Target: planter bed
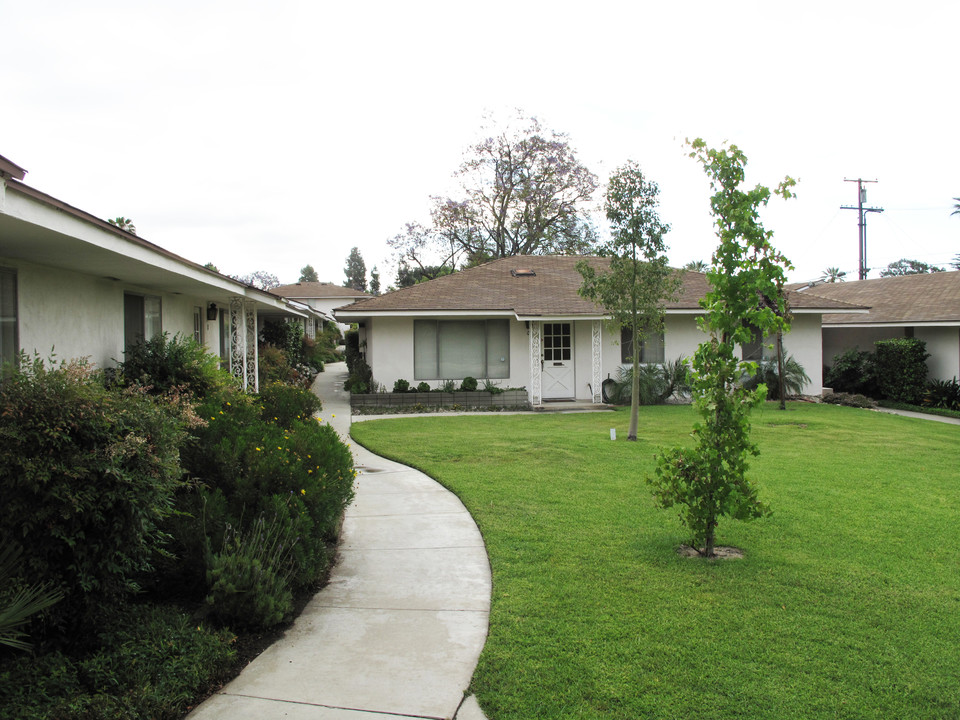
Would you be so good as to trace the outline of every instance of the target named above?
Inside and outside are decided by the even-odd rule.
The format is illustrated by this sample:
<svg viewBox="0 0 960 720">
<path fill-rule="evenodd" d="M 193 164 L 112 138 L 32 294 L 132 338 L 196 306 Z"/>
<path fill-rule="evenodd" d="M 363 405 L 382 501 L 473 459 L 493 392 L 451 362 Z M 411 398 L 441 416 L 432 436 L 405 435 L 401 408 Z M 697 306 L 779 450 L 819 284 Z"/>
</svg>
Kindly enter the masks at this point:
<svg viewBox="0 0 960 720">
<path fill-rule="evenodd" d="M 418 405 L 433 408 L 449 408 L 456 405 L 462 408 L 489 407 L 529 407 L 529 400 L 526 390 L 508 390 L 501 393 L 493 393 L 482 391 L 443 393 L 439 392 L 419 393 L 384 393 L 350 394 L 351 408 L 410 408 Z"/>
</svg>

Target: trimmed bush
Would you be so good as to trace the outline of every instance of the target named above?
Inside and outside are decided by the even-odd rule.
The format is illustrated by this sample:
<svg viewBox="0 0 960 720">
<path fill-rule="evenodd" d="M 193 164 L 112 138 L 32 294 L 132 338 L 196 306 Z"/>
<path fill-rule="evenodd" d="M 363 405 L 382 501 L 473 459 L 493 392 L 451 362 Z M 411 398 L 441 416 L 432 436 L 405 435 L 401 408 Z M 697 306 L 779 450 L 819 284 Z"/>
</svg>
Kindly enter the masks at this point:
<svg viewBox="0 0 960 720">
<path fill-rule="evenodd" d="M 432 391 L 428 383 L 421 381 L 417 386 L 417 392 L 422 393 L 427 393 Z"/>
<path fill-rule="evenodd" d="M 926 360 L 931 355 L 926 352 L 925 342 L 915 338 L 896 338 L 876 342 L 875 360 L 877 379 L 882 398 L 918 405 L 922 400 L 926 384 L 927 369 Z"/>
<path fill-rule="evenodd" d="M 393 393 L 405 393 L 409 391 L 409 382 L 404 379 L 399 379 L 394 382 Z"/>
<path fill-rule="evenodd" d="M 150 570 L 165 540 L 159 525 L 172 510 L 173 496 L 180 483 L 179 447 L 184 438 L 187 413 L 176 399 L 153 399 L 140 389 L 108 390 L 84 363 L 74 362 L 47 369 L 38 358 L 31 363 L 22 357 L 21 369 L 0 383 L 0 484 L 4 491 L 3 512 L 0 516 L 0 533 L 19 553 L 25 579 L 39 579 L 65 595 L 62 601 L 48 611 L 51 629 L 88 621 L 137 590 L 137 576 Z"/>
<path fill-rule="evenodd" d="M 478 382 L 475 378 L 467 376 L 463 379 L 461 383 L 460 390 L 464 392 L 469 392 L 476 391 L 478 386 Z"/>
</svg>

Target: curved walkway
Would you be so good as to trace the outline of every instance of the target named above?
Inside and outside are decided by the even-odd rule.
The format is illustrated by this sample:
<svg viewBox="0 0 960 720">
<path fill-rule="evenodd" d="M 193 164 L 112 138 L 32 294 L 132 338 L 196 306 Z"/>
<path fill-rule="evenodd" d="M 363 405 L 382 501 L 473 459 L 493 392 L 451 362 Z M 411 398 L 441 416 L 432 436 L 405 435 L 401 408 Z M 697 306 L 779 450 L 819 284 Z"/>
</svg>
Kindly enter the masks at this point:
<svg viewBox="0 0 960 720">
<path fill-rule="evenodd" d="M 327 586 L 313 598 L 285 636 L 250 663 L 239 676 L 190 714 L 191 720 L 249 720 L 265 718 L 290 718 L 294 720 L 394 720 L 398 718 L 478 720 L 485 718 L 475 700 L 464 696 L 486 638 L 491 594 L 490 568 L 483 541 L 472 518 L 457 497 L 420 472 L 377 456 L 356 444 L 351 446 L 359 474 L 354 501 L 346 512 L 337 562 Z M 349 395 L 341 389 L 346 376 L 345 363 L 329 364 L 312 387 L 324 401 L 322 416 L 349 443 L 350 412 Z"/>
</svg>

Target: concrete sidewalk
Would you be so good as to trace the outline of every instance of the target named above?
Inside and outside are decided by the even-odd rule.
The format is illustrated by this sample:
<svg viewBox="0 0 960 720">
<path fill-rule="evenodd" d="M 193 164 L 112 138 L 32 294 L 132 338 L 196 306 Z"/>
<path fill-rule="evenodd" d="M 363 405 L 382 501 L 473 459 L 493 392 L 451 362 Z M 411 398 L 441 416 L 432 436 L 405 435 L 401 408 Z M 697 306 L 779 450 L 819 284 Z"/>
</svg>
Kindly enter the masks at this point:
<svg viewBox="0 0 960 720">
<path fill-rule="evenodd" d="M 386 720 L 400 716 L 410 718 L 477 720 L 485 718 L 475 700 L 464 696 L 487 635 L 491 589 L 490 569 L 482 538 L 473 520 L 458 498 L 422 473 L 351 445 L 359 472 L 355 499 L 346 512 L 338 559 L 328 585 L 312 599 L 286 635 L 247 666 L 238 677 L 192 712 L 190 720 L 249 720 L 267 718 L 291 718 L 295 720 Z M 346 376 L 346 365 L 338 362 L 319 375 L 313 387 L 325 404 L 321 415 L 349 443 L 350 410 L 349 395 L 341 389 Z"/>
</svg>

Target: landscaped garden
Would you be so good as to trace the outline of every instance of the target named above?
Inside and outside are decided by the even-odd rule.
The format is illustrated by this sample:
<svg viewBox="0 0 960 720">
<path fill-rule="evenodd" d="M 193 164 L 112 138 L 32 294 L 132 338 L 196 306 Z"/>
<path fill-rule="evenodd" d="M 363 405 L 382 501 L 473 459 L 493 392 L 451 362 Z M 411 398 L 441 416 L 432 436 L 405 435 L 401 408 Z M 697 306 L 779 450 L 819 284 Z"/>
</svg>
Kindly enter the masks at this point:
<svg viewBox="0 0 960 720">
<path fill-rule="evenodd" d="M 260 650 L 318 588 L 330 567 L 343 513 L 353 494 L 353 458 L 335 431 L 315 415 L 321 402 L 306 386 L 316 369 L 299 334 L 294 339 L 306 358 L 279 351 L 270 367 L 283 372 L 250 395 L 191 339 L 160 335 L 129 350 L 117 372 L 96 371 L 81 361 L 58 363 L 20 357 L 19 370 L 6 368 L 0 380 L 0 489 L 4 513 L 0 517 L 0 719 L 179 718 Z"/>
<path fill-rule="evenodd" d="M 960 565 L 955 527 L 960 513 L 960 427 L 844 407 L 791 403 L 784 413 L 768 402 L 752 414 L 753 434 L 762 454 L 751 460 L 751 473 L 773 516 L 749 523 L 721 519 L 717 544 L 740 547 L 743 559 L 711 560 L 678 556 L 677 548 L 689 538 L 674 513 L 657 509 L 645 478 L 654 472 L 654 452 L 687 439 L 695 414 L 689 406 L 643 407 L 638 442 L 610 441 L 610 427 L 625 437 L 629 412 L 559 415 L 407 418 L 353 424 L 353 438 L 374 451 L 422 469 L 456 492 L 476 519 L 489 551 L 494 585 L 490 633 L 471 687 L 491 720 L 543 718 L 954 718 L 960 716 Z"/>
</svg>

